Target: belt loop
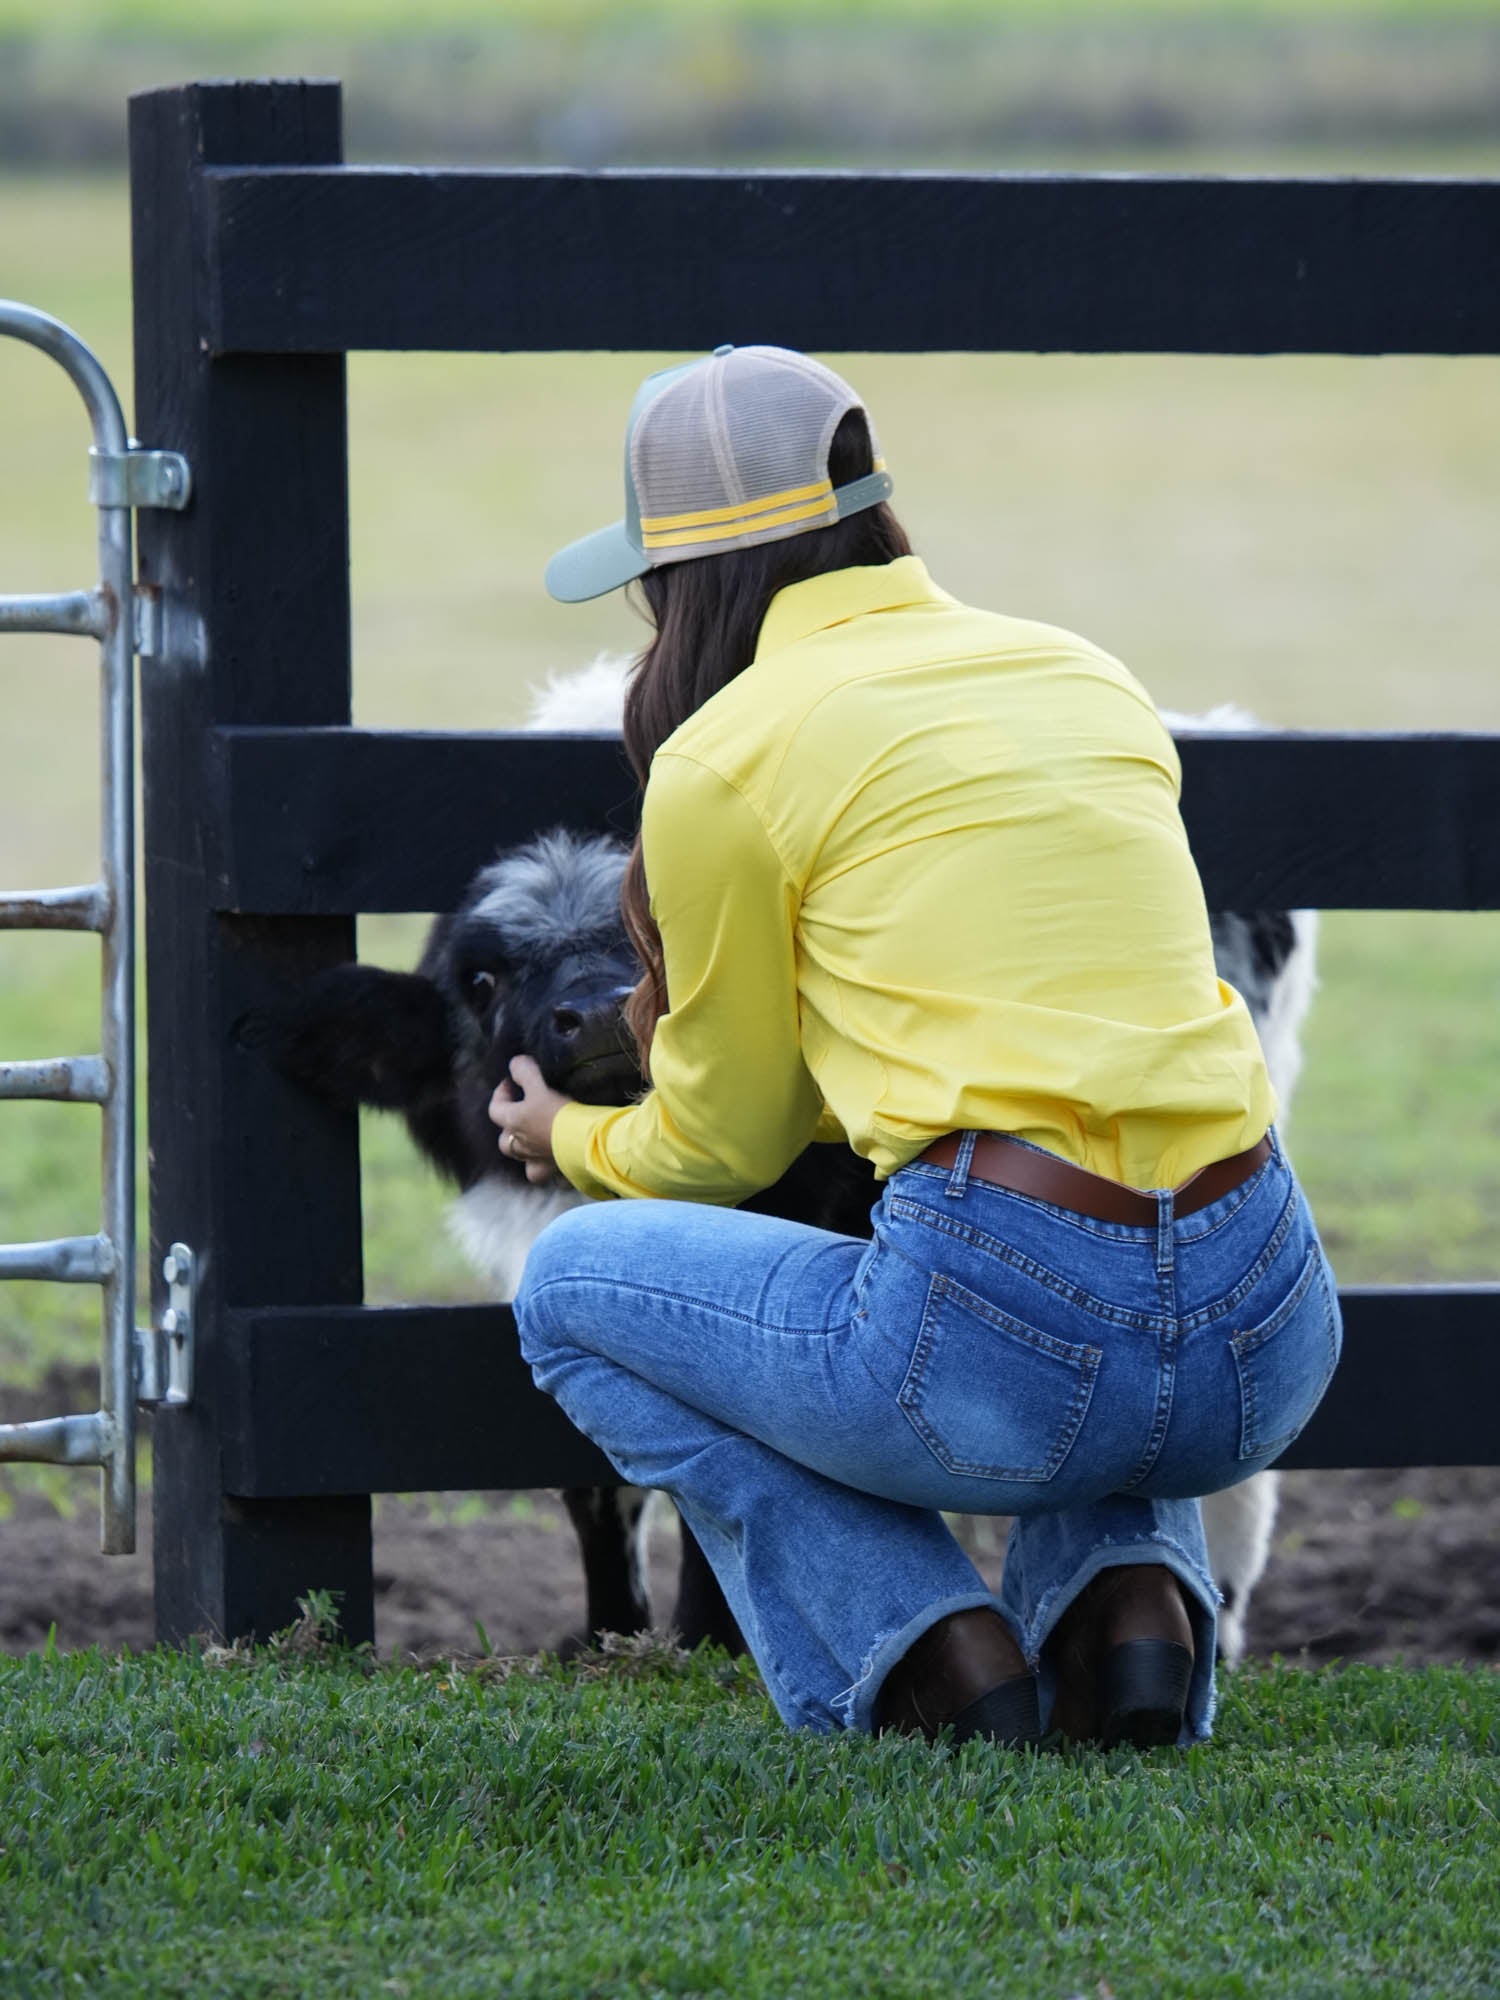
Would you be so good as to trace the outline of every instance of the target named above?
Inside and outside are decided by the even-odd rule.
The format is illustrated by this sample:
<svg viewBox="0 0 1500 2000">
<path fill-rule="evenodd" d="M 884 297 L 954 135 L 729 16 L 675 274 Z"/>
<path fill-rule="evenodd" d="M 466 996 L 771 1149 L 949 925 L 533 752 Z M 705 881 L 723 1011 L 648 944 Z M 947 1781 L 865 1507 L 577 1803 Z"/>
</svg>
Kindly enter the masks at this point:
<svg viewBox="0 0 1500 2000">
<path fill-rule="evenodd" d="M 1157 1207 L 1157 1229 L 1156 1268 L 1159 1275 L 1168 1275 L 1173 1268 L 1174 1191 L 1168 1187 L 1154 1190 Z"/>
<path fill-rule="evenodd" d="M 975 1129 L 967 1129 L 961 1135 L 957 1154 L 944 1191 L 946 1198 L 961 1199 L 966 1193 L 973 1155 L 978 1135 Z"/>
</svg>

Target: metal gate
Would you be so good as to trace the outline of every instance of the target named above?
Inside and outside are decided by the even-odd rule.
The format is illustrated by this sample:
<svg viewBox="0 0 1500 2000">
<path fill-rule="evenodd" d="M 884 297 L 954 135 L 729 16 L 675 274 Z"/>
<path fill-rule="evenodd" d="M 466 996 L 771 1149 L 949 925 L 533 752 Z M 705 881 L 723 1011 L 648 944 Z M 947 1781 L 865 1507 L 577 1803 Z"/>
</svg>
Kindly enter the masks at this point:
<svg viewBox="0 0 1500 2000">
<path fill-rule="evenodd" d="M 0 1461 L 39 1461 L 101 1468 L 101 1550 L 121 1555 L 134 1551 L 136 1403 L 183 1402 L 190 1396 L 191 1254 L 178 1244 L 165 1261 L 172 1302 L 159 1329 L 136 1330 L 134 1319 L 135 1206 L 134 845 L 133 811 L 134 657 L 152 652 L 154 601 L 134 585 L 132 510 L 138 507 L 184 508 L 189 497 L 190 469 L 178 454 L 141 451 L 129 440 L 115 390 L 93 352 L 61 322 L 24 305 L 0 300 L 0 334 L 36 346 L 63 367 L 84 401 L 93 430 L 88 495 L 98 510 L 99 583 L 92 589 L 53 595 L 0 597 L 0 633 L 53 633 L 97 638 L 101 655 L 102 879 L 81 886 L 0 893 L 0 930 L 72 930 L 98 933 L 102 946 L 102 1026 L 100 1054 L 0 1064 L 0 1099 L 46 1099 L 99 1106 L 103 1117 L 101 1224 L 96 1234 L 0 1246 L 0 1277 L 101 1286 L 103 1331 L 100 1410 L 0 1427 Z"/>
</svg>

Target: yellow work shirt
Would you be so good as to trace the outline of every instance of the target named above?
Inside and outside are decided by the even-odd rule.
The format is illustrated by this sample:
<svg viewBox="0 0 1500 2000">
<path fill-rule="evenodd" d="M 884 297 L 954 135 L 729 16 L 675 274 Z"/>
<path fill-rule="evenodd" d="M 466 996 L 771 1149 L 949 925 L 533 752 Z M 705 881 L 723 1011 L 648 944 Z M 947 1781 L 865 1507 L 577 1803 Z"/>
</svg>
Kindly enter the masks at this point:
<svg viewBox="0 0 1500 2000">
<path fill-rule="evenodd" d="M 1257 1142 L 1273 1120 L 1275 1100 L 1244 1000 L 1216 976 L 1205 902 L 1179 813 L 1180 771 L 1174 744 L 1144 690 L 1118 661 L 1068 631 L 964 606 L 932 583 L 921 560 L 908 557 L 794 583 L 771 600 L 752 665 L 676 729 L 654 756 L 643 804 L 643 861 L 664 949 L 669 1004 L 652 1045 L 653 1089 L 632 1107 L 565 1106 L 552 1133 L 559 1168 L 583 1192 L 732 1203 L 773 1182 L 811 1139 L 840 1130 L 883 1179 L 947 1131 L 971 1128 L 1015 1134 L 1094 1172 L 1137 1187 L 1168 1186 Z"/>
</svg>

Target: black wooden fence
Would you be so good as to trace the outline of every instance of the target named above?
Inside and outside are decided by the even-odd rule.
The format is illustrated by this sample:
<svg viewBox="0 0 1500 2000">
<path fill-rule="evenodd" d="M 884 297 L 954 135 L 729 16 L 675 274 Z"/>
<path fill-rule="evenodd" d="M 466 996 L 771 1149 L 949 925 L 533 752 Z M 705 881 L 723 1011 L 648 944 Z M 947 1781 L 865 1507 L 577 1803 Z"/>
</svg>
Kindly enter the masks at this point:
<svg viewBox="0 0 1500 2000">
<path fill-rule="evenodd" d="M 379 171 L 343 168 L 336 84 L 193 84 L 136 97 L 130 119 L 138 435 L 191 459 L 196 497 L 189 511 L 141 517 L 141 571 L 163 593 L 165 649 L 146 674 L 143 711 L 153 1247 L 184 1240 L 201 1254 L 196 1401 L 155 1418 L 156 1590 L 160 1635 L 268 1633 L 311 1585 L 342 1591 L 348 1635 L 371 1636 L 370 1493 L 604 1481 L 609 1467 L 531 1385 L 499 1308 L 364 1308 L 357 1127 L 281 1083 L 234 1036 L 235 1022 L 298 977 L 353 955 L 355 912 L 448 907 L 481 856 L 548 823 L 619 827 L 632 787 L 613 743 L 355 731 L 351 720 L 344 352 L 353 349 L 706 349 L 727 338 L 817 349 L 1500 353 L 1500 184 L 1003 178 L 988 176 Z M 1212 907 L 1500 908 L 1500 737 L 1299 736 L 1184 741 L 1185 810 Z M 1346 1290 L 1347 1358 L 1321 1412 L 1286 1464 L 1493 1463 L 1500 1454 L 1500 1287 Z"/>
</svg>

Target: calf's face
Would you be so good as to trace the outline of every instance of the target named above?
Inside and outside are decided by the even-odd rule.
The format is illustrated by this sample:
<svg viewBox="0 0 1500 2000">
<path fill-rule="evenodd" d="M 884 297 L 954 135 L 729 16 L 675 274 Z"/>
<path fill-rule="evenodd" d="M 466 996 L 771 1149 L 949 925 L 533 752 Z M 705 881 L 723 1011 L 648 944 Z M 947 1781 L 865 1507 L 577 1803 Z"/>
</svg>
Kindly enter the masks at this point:
<svg viewBox="0 0 1500 2000">
<path fill-rule="evenodd" d="M 418 971 L 446 1000 L 452 1047 L 452 1105 L 465 1157 L 458 1177 L 466 1183 L 511 1165 L 501 1160 L 485 1106 L 518 1054 L 534 1058 L 551 1088 L 590 1104 L 624 1104 L 643 1088 L 635 1049 L 623 1019 L 623 1004 L 639 976 L 639 964 L 623 930 L 618 893 L 626 856 L 617 843 L 556 832 L 509 853 L 475 878 L 459 909 L 433 925 Z"/>
<path fill-rule="evenodd" d="M 449 991 L 461 1009 L 463 1039 L 471 1045 L 490 1088 L 508 1075 L 512 1058 L 523 1053 L 536 1060 L 549 1086 L 591 1104 L 623 1103 L 641 1087 L 639 1068 L 623 1022 L 622 1006 L 639 977 L 637 963 L 623 935 L 579 939 L 562 950 L 518 952 L 492 923 L 477 914 L 460 923 L 454 943 L 454 979 Z"/>
<path fill-rule="evenodd" d="M 627 854 L 617 842 L 556 831 L 504 854 L 475 878 L 457 911 L 435 920 L 413 974 L 353 963 L 329 969 L 279 1005 L 259 1010 L 237 1027 L 242 1046 L 265 1049 L 279 1072 L 336 1106 L 368 1105 L 401 1112 L 417 1145 L 443 1175 L 465 1189 L 490 1176 L 524 1181 L 524 1169 L 502 1157 L 486 1107 L 517 1054 L 531 1055 L 552 1087 L 588 1103 L 625 1104 L 644 1087 L 621 1007 L 640 974 L 619 913 L 619 888 Z"/>
</svg>

